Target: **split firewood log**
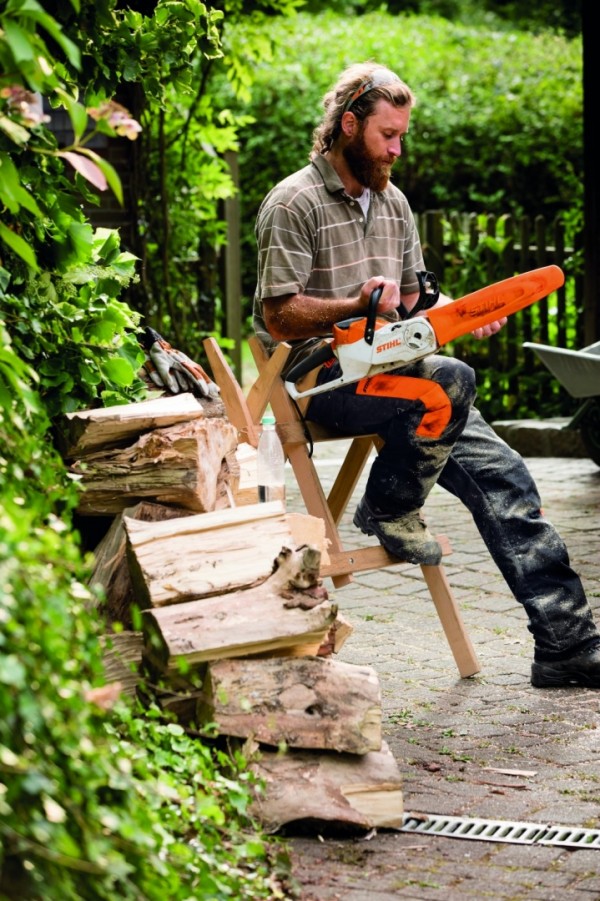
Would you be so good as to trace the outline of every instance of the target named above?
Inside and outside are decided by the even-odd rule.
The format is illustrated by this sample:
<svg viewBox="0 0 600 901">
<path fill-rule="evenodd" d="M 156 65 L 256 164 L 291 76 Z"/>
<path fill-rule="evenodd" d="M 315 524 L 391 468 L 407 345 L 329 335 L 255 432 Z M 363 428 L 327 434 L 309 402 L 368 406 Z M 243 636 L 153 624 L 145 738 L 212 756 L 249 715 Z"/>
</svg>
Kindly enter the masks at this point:
<svg viewBox="0 0 600 901">
<path fill-rule="evenodd" d="M 258 790 L 251 809 L 268 832 L 285 831 L 285 826 L 297 831 L 309 828 L 312 834 L 357 832 L 374 828 L 401 829 L 403 822 L 403 805 L 402 782 L 398 766 L 387 744 L 383 741 L 381 750 L 358 756 L 352 754 L 290 749 L 286 753 L 259 750 L 249 767 L 262 780 L 262 788 Z M 250 757 L 252 748 L 245 746 L 245 756 Z"/>
<path fill-rule="evenodd" d="M 128 447 L 98 450 L 73 463 L 70 467 L 70 473 L 78 478 L 82 490 L 78 511 L 81 515 L 96 516 L 116 515 L 125 508 L 143 500 L 173 505 L 197 512 L 207 512 L 215 509 L 217 499 L 219 478 L 224 458 L 236 448 L 237 436 L 235 428 L 225 419 L 207 420 L 203 418 L 146 433 Z"/>
<path fill-rule="evenodd" d="M 135 403 L 82 410 L 66 414 L 57 426 L 56 433 L 57 444 L 64 458 L 72 461 L 102 449 L 126 446 L 131 440 L 156 429 L 211 416 L 215 413 L 224 417 L 224 406 L 215 400 L 203 402 L 190 393 L 173 396 L 161 396 Z"/>
<path fill-rule="evenodd" d="M 296 551 L 284 548 L 278 566 L 268 578 L 250 588 L 215 597 L 205 597 L 197 600 L 144 610 L 142 614 L 144 638 L 144 657 L 151 668 L 173 676 L 181 669 L 188 670 L 210 660 L 235 657 L 245 657 L 302 644 L 317 649 L 323 641 L 336 617 L 338 607 L 329 601 L 321 585 L 307 586 L 316 565 L 316 549 L 304 547 Z M 304 595 L 305 601 L 301 602 L 297 595 Z"/>
<path fill-rule="evenodd" d="M 138 601 L 142 607 L 159 607 L 236 591 L 258 585 L 272 574 L 276 560 L 282 547 L 295 548 L 305 544 L 314 547 L 326 558 L 326 541 L 323 520 L 304 514 L 286 513 L 281 501 L 273 501 L 162 522 L 144 522 L 123 517 L 130 571 Z"/>
</svg>

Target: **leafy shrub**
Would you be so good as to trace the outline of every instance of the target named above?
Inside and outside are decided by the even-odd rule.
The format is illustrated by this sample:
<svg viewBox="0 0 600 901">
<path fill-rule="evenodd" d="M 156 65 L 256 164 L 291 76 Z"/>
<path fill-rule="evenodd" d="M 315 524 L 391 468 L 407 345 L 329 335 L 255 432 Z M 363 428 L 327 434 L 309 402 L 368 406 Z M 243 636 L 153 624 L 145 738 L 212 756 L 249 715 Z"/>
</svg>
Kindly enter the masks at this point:
<svg viewBox="0 0 600 901">
<path fill-rule="evenodd" d="M 39 381 L 39 391 L 47 413 L 52 419 L 60 414 L 96 405 L 99 401 L 106 406 L 143 399 L 146 395 L 145 385 L 136 375 L 145 358 L 137 337 L 140 317 L 118 298 L 122 290 L 134 278 L 136 258 L 120 250 L 118 233 L 100 229 L 94 233 L 88 224 L 79 229 L 77 252 L 70 264 L 60 272 L 28 273 L 11 281 L 8 271 L 0 269 L 0 309 L 11 331 L 13 346 L 21 358 L 35 366 Z"/>
</svg>

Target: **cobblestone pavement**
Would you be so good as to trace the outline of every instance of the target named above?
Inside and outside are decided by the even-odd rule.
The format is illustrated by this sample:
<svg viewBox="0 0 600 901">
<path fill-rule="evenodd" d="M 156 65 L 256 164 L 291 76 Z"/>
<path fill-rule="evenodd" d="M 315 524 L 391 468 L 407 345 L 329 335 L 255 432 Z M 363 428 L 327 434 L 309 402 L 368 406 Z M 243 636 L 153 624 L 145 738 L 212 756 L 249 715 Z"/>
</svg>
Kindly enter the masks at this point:
<svg viewBox="0 0 600 901">
<path fill-rule="evenodd" d="M 326 585 L 355 630 L 339 653 L 339 659 L 375 667 L 382 689 L 383 733 L 402 774 L 405 812 L 600 828 L 600 691 L 577 689 L 534 690 L 529 683 L 532 643 L 523 609 L 514 601 L 464 507 L 439 487 L 434 489 L 424 509 L 432 531 L 449 535 L 453 551 L 443 562 L 483 669 L 479 675 L 461 680 L 418 566 L 404 565 L 357 575 L 351 585 L 338 590 Z M 381 830 L 372 836 L 293 835 L 288 840 L 303 901 L 384 901 L 389 899 L 535 901 L 600 900 L 600 849 L 513 844 Z M 558 457 L 526 458 L 540 489 L 545 512 L 566 540 L 574 566 L 581 576 L 600 624 L 600 468 L 589 459 Z M 325 484 L 331 482 L 341 460 L 318 444 L 314 456 Z M 342 524 L 341 533 L 372 544 L 352 527 L 353 501 Z M 304 509 L 290 477 L 287 488 L 289 509 Z M 497 773 L 499 769 L 532 773 L 522 776 Z M 354 495 L 357 503 L 364 486 L 364 475 Z"/>
</svg>

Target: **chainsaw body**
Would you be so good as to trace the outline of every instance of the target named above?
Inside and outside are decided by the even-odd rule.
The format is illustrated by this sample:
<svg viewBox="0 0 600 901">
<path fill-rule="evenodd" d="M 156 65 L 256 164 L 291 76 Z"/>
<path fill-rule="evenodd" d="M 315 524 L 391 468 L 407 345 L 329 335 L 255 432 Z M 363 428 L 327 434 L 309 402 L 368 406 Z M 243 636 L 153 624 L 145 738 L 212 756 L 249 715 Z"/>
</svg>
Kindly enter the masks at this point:
<svg viewBox="0 0 600 901">
<path fill-rule="evenodd" d="M 392 323 L 382 319 L 376 319 L 371 333 L 366 316 L 339 322 L 333 328 L 333 342 L 303 361 L 291 370 L 285 383 L 286 389 L 292 398 L 297 399 L 328 391 L 346 384 L 355 382 L 381 372 L 399 368 L 438 351 L 438 346 L 434 330 L 428 320 L 423 317 Z M 341 372 L 339 378 L 303 391 L 295 387 L 298 379 L 320 363 L 335 358 L 339 361 Z"/>
</svg>

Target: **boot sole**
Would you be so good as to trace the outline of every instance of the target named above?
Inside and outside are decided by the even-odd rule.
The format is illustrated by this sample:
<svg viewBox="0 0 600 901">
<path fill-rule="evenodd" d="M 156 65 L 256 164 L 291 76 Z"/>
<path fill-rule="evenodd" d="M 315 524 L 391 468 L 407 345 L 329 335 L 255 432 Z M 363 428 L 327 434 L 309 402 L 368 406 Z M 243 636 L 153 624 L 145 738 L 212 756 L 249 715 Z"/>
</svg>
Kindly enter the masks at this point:
<svg viewBox="0 0 600 901">
<path fill-rule="evenodd" d="M 567 673 L 556 670 L 549 670 L 546 666 L 541 672 L 534 664 L 532 668 L 531 681 L 532 686 L 538 688 L 555 688 L 562 687 L 566 688 L 573 687 L 600 688 L 600 679 L 587 676 L 586 674 L 579 672 L 572 671 Z"/>
</svg>

